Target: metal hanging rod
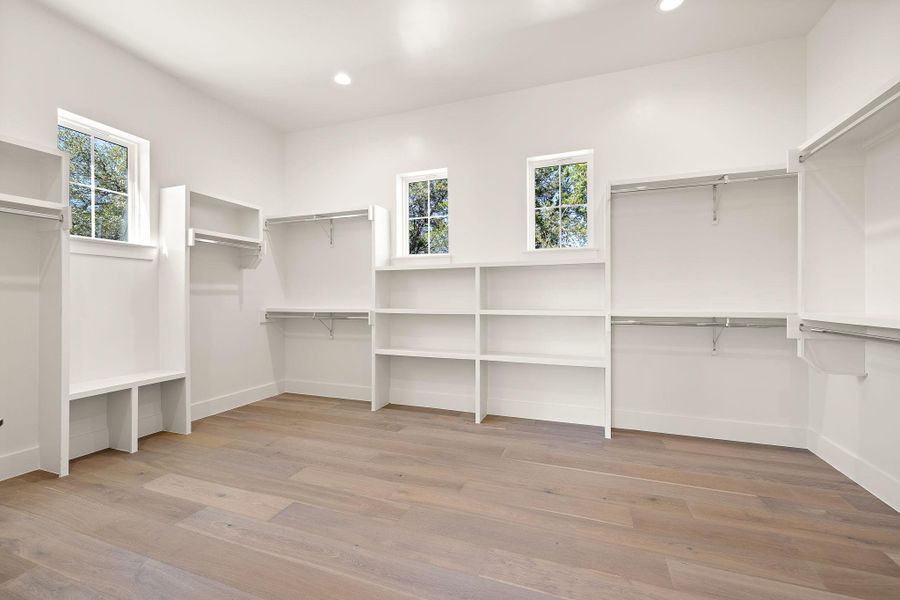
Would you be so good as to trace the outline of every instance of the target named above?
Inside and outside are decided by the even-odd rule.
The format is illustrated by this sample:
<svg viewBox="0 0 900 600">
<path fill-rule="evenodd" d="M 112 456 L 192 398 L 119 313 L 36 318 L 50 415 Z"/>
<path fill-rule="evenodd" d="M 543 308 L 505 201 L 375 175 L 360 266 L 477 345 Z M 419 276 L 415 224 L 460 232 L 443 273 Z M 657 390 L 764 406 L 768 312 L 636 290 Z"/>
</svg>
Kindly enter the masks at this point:
<svg viewBox="0 0 900 600">
<path fill-rule="evenodd" d="M 339 320 L 364 320 L 368 321 L 369 317 L 338 313 L 321 313 L 315 312 L 303 314 L 304 313 L 272 313 L 266 312 L 265 319 L 312 319 L 317 321 L 328 330 L 330 339 L 334 340 L 334 321 Z"/>
<path fill-rule="evenodd" d="M 814 155 L 840 139 L 859 125 L 896 101 L 900 98 L 900 91 L 892 94 L 868 110 L 852 118 L 836 131 L 826 138 L 799 155 L 797 160 L 802 163 Z"/>
<path fill-rule="evenodd" d="M 199 237 L 195 237 L 194 241 L 199 242 L 225 246 L 251 250 L 259 250 L 260 245 L 258 244 L 247 242 L 238 242 L 214 240 Z"/>
<path fill-rule="evenodd" d="M 785 327 L 785 323 L 759 322 L 744 322 L 742 321 L 736 322 L 728 318 L 723 321 L 664 321 L 642 320 L 612 320 L 611 325 L 655 326 L 668 327 L 691 327 L 734 328 L 774 328 Z"/>
<path fill-rule="evenodd" d="M 891 343 L 900 343 L 900 338 L 896 337 L 867 333 L 832 329 L 801 324 L 799 329 L 804 332 L 828 334 L 847 337 Z"/>
<path fill-rule="evenodd" d="M 4 213 L 22 216 L 45 219 L 61 222 L 65 219 L 62 214 L 51 214 L 4 207 L 0 207 L 0 213 Z"/>
<path fill-rule="evenodd" d="M 683 189 L 716 186 L 726 184 L 750 182 L 797 177 L 796 174 L 790 173 L 754 176 L 752 177 L 740 177 L 732 178 L 728 174 L 718 179 L 701 182 L 658 186 L 637 186 L 629 188 L 615 189 L 611 190 L 611 195 L 629 194 L 659 191 Z"/>
</svg>

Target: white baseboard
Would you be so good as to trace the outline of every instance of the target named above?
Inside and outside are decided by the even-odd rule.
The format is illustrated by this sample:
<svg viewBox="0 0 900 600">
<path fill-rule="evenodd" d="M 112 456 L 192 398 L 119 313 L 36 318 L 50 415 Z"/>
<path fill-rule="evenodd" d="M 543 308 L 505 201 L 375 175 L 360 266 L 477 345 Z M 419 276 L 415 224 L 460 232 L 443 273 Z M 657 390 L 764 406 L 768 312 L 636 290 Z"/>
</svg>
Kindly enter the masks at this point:
<svg viewBox="0 0 900 600">
<path fill-rule="evenodd" d="M 808 449 L 836 469 L 896 510 L 900 513 L 900 480 L 845 448 L 837 444 L 813 430 L 808 430 Z"/>
<path fill-rule="evenodd" d="M 603 426 L 603 410 L 598 408 L 575 405 L 502 399 L 488 399 L 487 414 L 492 415 L 560 422 L 586 425 Z"/>
<path fill-rule="evenodd" d="M 40 466 L 40 449 L 38 445 L 25 449 L 2 455 L 0 455 L 0 481 L 18 476 L 33 471 L 38 470 Z"/>
<path fill-rule="evenodd" d="M 331 398 L 365 401 L 367 402 L 371 400 L 371 390 L 370 386 L 301 380 L 284 380 L 282 387 L 283 392 Z"/>
<path fill-rule="evenodd" d="M 775 445 L 807 449 L 807 427 L 794 427 L 774 424 L 698 417 L 642 411 L 618 410 L 614 408 L 613 421 L 613 436 L 616 428 L 620 428 L 733 441 Z"/>
<path fill-rule="evenodd" d="M 191 420 L 193 421 L 223 412 L 278 395 L 282 391 L 280 383 L 272 382 L 263 385 L 193 403 L 191 409 Z"/>
</svg>

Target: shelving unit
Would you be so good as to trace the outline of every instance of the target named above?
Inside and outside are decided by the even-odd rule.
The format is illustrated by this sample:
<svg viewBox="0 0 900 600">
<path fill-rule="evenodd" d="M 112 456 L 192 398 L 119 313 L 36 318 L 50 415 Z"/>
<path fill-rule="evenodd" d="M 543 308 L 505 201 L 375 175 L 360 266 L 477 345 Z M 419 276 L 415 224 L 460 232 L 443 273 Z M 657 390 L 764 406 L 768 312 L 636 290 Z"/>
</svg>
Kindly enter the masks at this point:
<svg viewBox="0 0 900 600">
<path fill-rule="evenodd" d="M 5 409 L 3 431 L 0 441 L 0 455 L 20 458 L 14 462 L 61 475 L 68 474 L 68 441 L 69 409 L 67 396 L 68 370 L 68 287 L 69 267 L 68 230 L 70 222 L 67 194 L 68 155 L 62 152 L 6 138 L 0 138 L 0 306 L 0 331 L 4 341 L 0 346 L 0 394 Z M 20 474 L 0 472 L 0 478 Z M 38 447 L 36 461 L 32 457 L 34 446 Z"/>
<path fill-rule="evenodd" d="M 160 189 L 158 249 L 152 260 L 126 261 L 100 255 L 79 255 L 73 259 L 71 310 L 78 310 L 80 318 L 72 337 L 73 354 L 67 393 L 70 415 L 70 459 L 108 448 L 129 452 L 137 452 L 139 438 L 161 431 L 189 434 L 191 430 L 191 405 L 189 355 L 189 292 L 190 266 L 188 241 L 191 234 L 189 226 L 190 199 L 186 187 Z M 112 280 L 109 286 L 84 286 L 79 282 L 99 280 L 98 273 L 103 273 L 106 280 Z M 74 356 L 76 348 L 89 356 L 90 360 Z M 129 336 L 121 336 L 121 330 L 129 331 Z"/>
<path fill-rule="evenodd" d="M 389 216 L 385 209 L 375 206 L 347 210 L 270 216 L 264 220 L 267 243 L 279 277 L 280 291 L 262 311 L 261 323 L 277 326 L 284 340 L 284 364 L 278 366 L 283 370 L 285 391 L 368 401 L 371 397 L 372 341 L 371 333 L 375 261 L 389 252 Z"/>
<path fill-rule="evenodd" d="M 611 184 L 609 198 L 611 220 L 612 355 L 614 424 L 626 428 L 798 446 L 804 443 L 806 387 L 802 363 L 795 358 L 787 337 L 788 323 L 797 313 L 797 282 L 798 206 L 796 176 L 783 167 L 767 166 L 620 181 Z"/>
<path fill-rule="evenodd" d="M 792 168 L 798 172 L 800 180 L 800 322 L 831 330 L 869 334 L 882 337 L 900 336 L 900 208 L 896 192 L 900 184 L 900 80 L 899 78 L 856 110 L 791 152 Z M 822 373 L 866 375 L 866 354 L 877 339 L 807 331 L 795 330 L 799 356 Z"/>
<path fill-rule="evenodd" d="M 240 257 L 241 267 L 252 268 L 256 267 L 265 251 L 262 212 L 260 208 L 251 204 L 200 193 L 185 186 L 165 189 L 183 196 L 188 212 L 188 228 L 187 244 L 192 247 L 199 243 L 215 245 L 244 251 Z"/>
<path fill-rule="evenodd" d="M 549 262 L 503 262 L 476 264 L 393 265 L 376 268 L 373 403 L 374 411 L 390 403 L 410 404 L 472 412 L 479 423 L 489 414 L 602 425 L 609 423 L 606 398 L 609 330 L 608 296 L 604 261 L 598 259 Z M 440 381 L 440 390 L 430 390 L 430 383 Z"/>
</svg>

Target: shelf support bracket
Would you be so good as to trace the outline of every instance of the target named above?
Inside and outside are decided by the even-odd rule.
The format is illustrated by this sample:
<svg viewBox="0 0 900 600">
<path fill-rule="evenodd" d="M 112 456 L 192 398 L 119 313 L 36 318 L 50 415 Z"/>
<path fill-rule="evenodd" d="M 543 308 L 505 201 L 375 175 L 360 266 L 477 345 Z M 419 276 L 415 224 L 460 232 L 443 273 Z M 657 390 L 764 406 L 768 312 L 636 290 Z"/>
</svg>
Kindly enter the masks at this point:
<svg viewBox="0 0 900 600">
<path fill-rule="evenodd" d="M 334 247 L 334 219 L 328 219 L 328 226 L 327 228 L 320 223 L 323 230 L 329 238 L 330 247 Z"/>
<path fill-rule="evenodd" d="M 328 330 L 331 341 L 334 339 L 334 321 L 333 317 L 328 319 L 328 323 L 326 323 L 324 318 L 316 316 L 316 320 L 321 324 Z"/>
<path fill-rule="evenodd" d="M 729 325 L 730 319 L 726 319 L 726 322 L 719 327 L 713 327 L 712 349 L 712 353 L 715 355 L 718 349 L 718 343 L 721 336 Z"/>
<path fill-rule="evenodd" d="M 712 187 L 712 225 L 718 225 L 719 221 L 719 205 L 718 184 L 714 184 Z"/>
</svg>

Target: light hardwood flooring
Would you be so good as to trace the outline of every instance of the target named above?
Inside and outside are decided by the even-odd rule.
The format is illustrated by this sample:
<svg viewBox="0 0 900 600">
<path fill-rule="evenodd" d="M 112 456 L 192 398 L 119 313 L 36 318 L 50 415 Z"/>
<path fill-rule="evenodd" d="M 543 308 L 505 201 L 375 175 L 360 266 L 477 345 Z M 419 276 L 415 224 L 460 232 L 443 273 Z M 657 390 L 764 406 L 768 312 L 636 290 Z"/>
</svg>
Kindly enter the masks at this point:
<svg viewBox="0 0 900 600">
<path fill-rule="evenodd" d="M 0 483 L 0 598 L 345 599 L 517 599 L 779 599 L 900 598 L 900 515 L 807 451 L 634 432 L 618 432 L 610 442 L 595 428 L 496 418 L 475 426 L 470 415 L 392 406 L 372 414 L 367 404 L 286 394 L 196 422 L 193 435 L 159 434 L 142 439 L 136 455 L 105 451 L 73 462 L 70 477 L 59 479 L 38 472 Z"/>
</svg>

